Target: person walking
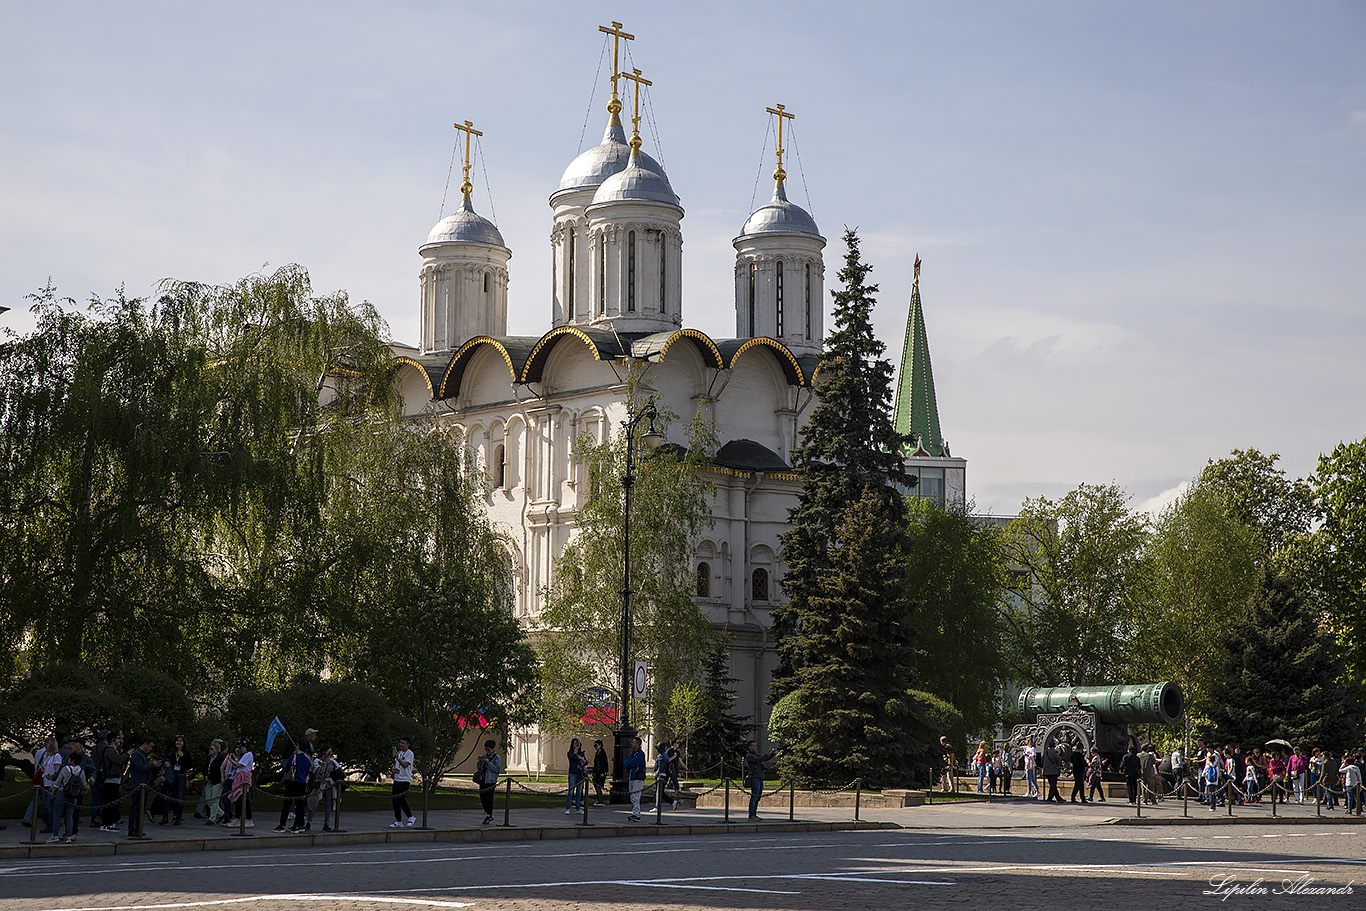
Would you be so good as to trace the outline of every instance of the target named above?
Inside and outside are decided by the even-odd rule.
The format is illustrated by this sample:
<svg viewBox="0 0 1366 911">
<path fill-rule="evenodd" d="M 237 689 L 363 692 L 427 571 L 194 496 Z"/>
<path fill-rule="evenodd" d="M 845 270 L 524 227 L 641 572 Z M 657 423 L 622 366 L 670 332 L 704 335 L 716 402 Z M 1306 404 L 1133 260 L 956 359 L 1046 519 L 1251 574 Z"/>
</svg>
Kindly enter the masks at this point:
<svg viewBox="0 0 1366 911">
<path fill-rule="evenodd" d="M 1085 792 L 1085 778 L 1088 766 L 1087 758 L 1081 749 L 1069 745 L 1069 755 L 1068 759 L 1071 769 L 1073 784 L 1071 796 L 1071 802 L 1084 804 L 1088 803 Z"/>
<path fill-rule="evenodd" d="M 81 798 L 87 788 L 87 779 L 82 764 L 82 751 L 72 750 L 55 778 L 51 797 L 58 810 L 53 815 L 52 836 L 48 839 L 49 843 L 76 841 L 76 812 Z"/>
<path fill-rule="evenodd" d="M 679 779 L 680 771 L 685 769 L 682 758 L 682 752 L 679 739 L 675 738 L 670 743 L 666 754 L 668 761 L 668 776 L 665 787 L 672 789 L 675 794 L 682 790 Z M 674 803 L 676 809 L 677 802 L 675 798 Z"/>
<path fill-rule="evenodd" d="M 984 793 L 989 764 L 989 752 L 985 741 L 981 741 L 974 755 L 973 764 L 977 777 L 977 793 Z"/>
<path fill-rule="evenodd" d="M 475 780 L 479 785 L 481 802 L 485 815 L 482 824 L 490 824 L 493 819 L 493 801 L 501 768 L 501 758 L 496 751 L 496 742 L 491 739 L 484 742 L 485 752 L 478 758 Z"/>
<path fill-rule="evenodd" d="M 1128 801 L 1132 804 L 1137 804 L 1139 796 L 1139 783 L 1141 772 L 1141 763 L 1136 745 L 1131 743 L 1128 750 L 1121 763 L 1121 770 L 1125 777 Z"/>
<path fill-rule="evenodd" d="M 942 786 L 944 791 L 950 793 L 956 792 L 956 777 L 955 773 L 956 755 L 946 735 L 940 737 L 940 746 L 941 760 L 943 764 L 943 777 Z"/>
<path fill-rule="evenodd" d="M 1105 802 L 1102 774 L 1102 760 L 1098 750 L 1093 748 L 1088 758 L 1087 769 L 1088 798 L 1090 802 Z"/>
<path fill-rule="evenodd" d="M 606 780 L 610 765 L 609 759 L 602 740 L 598 739 L 593 742 L 595 752 L 592 764 L 592 779 L 595 792 L 595 808 L 604 806 L 603 799 Z"/>
<path fill-rule="evenodd" d="M 1047 793 L 1044 798 L 1045 802 L 1064 803 L 1058 791 L 1057 784 L 1062 771 L 1063 762 L 1057 750 L 1052 745 L 1046 745 L 1041 755 L 1040 762 L 1040 770 L 1047 783 Z"/>
<path fill-rule="evenodd" d="M 577 809 L 582 809 L 586 804 L 587 760 L 579 738 L 572 738 L 567 754 L 568 768 L 568 791 L 566 796 L 565 815 L 569 815 Z"/>
<path fill-rule="evenodd" d="M 633 821 L 641 821 L 641 799 L 644 787 L 646 771 L 646 760 L 642 747 L 642 740 L 637 736 L 631 740 L 632 749 L 625 759 L 624 769 L 628 780 L 628 789 L 632 809 L 629 818 Z"/>
<path fill-rule="evenodd" d="M 397 748 L 392 750 L 393 762 L 391 797 L 395 819 L 390 828 L 412 827 L 417 822 L 406 799 L 412 782 L 414 755 L 410 747 L 411 741 L 409 737 L 401 737 Z"/>
<path fill-rule="evenodd" d="M 747 742 L 747 751 L 744 762 L 745 774 L 750 790 L 749 813 L 748 819 L 759 820 L 757 810 L 763 793 L 764 783 L 765 767 L 777 757 L 777 751 L 772 749 L 766 754 L 761 756 L 758 752 L 756 742 L 752 740 Z"/>
</svg>

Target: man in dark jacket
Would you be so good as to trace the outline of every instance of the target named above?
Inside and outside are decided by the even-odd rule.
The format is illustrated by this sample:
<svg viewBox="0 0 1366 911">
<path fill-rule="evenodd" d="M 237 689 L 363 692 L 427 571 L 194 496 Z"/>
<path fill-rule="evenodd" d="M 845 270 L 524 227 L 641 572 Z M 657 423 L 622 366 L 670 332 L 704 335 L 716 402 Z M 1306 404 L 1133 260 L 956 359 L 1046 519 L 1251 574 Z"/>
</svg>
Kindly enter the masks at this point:
<svg viewBox="0 0 1366 911">
<path fill-rule="evenodd" d="M 142 739 L 141 745 L 129 755 L 130 773 L 130 784 L 132 788 L 132 803 L 129 819 L 128 837 L 146 837 L 141 834 L 141 817 L 146 811 L 147 793 L 161 763 L 151 759 L 149 755 L 155 747 L 155 738 L 147 734 Z"/>
<path fill-rule="evenodd" d="M 591 774 L 595 792 L 595 801 L 594 806 L 599 807 L 603 806 L 604 789 L 609 769 L 609 759 L 604 747 L 603 741 L 599 739 L 594 741 L 595 756 L 594 754 Z"/>
<path fill-rule="evenodd" d="M 104 748 L 96 753 L 97 775 L 100 779 L 101 829 L 108 832 L 117 831 L 120 821 L 120 803 L 122 780 L 129 758 L 122 750 L 124 735 L 122 731 L 114 730 L 110 734 Z"/>
<path fill-rule="evenodd" d="M 776 750 L 770 750 L 767 754 L 762 756 L 758 753 L 756 742 L 751 740 L 747 745 L 748 749 L 744 762 L 744 768 L 746 781 L 750 789 L 749 819 L 758 820 L 757 810 L 763 791 L 765 766 L 776 758 Z"/>
<path fill-rule="evenodd" d="M 1071 802 L 1075 803 L 1079 802 L 1084 804 L 1088 802 L 1085 796 L 1085 777 L 1088 765 L 1084 751 L 1073 746 L 1070 750 L 1069 759 L 1073 781 L 1073 788 L 1071 796 Z"/>
<path fill-rule="evenodd" d="M 1128 752 L 1122 759 L 1121 768 L 1125 776 L 1128 798 L 1130 804 L 1136 804 L 1138 799 L 1138 784 L 1141 772 L 1141 762 L 1139 758 L 1136 745 L 1131 742 Z"/>
<path fill-rule="evenodd" d="M 1047 790 L 1044 802 L 1064 802 L 1057 789 L 1057 783 L 1062 772 L 1063 760 L 1055 747 L 1047 745 L 1040 756 L 1040 771 L 1047 782 Z"/>
</svg>

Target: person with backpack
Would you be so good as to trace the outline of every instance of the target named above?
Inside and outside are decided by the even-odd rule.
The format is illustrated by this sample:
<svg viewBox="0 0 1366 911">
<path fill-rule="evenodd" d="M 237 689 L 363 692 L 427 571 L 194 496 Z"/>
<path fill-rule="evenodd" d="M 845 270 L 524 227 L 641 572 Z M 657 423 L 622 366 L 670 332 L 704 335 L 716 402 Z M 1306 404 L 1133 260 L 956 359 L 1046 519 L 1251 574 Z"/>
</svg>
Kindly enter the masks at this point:
<svg viewBox="0 0 1366 911">
<path fill-rule="evenodd" d="M 654 796 L 656 808 L 660 808 L 664 800 L 668 799 L 667 791 L 670 763 L 667 744 L 661 743 L 658 746 L 657 755 L 653 771 L 655 782 L 655 792 Z M 673 809 L 677 808 L 676 798 L 672 803 Z"/>
<path fill-rule="evenodd" d="M 71 750 L 54 780 L 50 798 L 55 809 L 52 815 L 52 834 L 47 843 L 72 842 L 76 841 L 75 824 L 76 809 L 87 787 L 86 775 L 82 765 L 82 751 Z"/>
<path fill-rule="evenodd" d="M 295 817 L 293 825 L 288 831 L 296 833 L 307 829 L 306 807 L 309 779 L 312 773 L 313 765 L 312 758 L 309 752 L 310 746 L 306 741 L 295 744 L 295 749 L 286 760 L 281 774 L 284 787 L 284 796 L 279 823 L 273 831 L 280 832 L 285 831 L 290 809 L 294 809 Z"/>
</svg>

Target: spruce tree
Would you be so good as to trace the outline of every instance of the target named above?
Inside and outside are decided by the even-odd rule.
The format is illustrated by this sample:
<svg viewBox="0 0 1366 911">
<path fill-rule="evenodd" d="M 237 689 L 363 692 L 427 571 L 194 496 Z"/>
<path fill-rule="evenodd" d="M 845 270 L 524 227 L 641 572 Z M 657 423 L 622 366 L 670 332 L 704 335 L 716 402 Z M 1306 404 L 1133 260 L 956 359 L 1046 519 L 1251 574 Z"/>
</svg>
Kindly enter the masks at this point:
<svg viewBox="0 0 1366 911">
<path fill-rule="evenodd" d="M 1297 746 L 1326 748 L 1335 752 L 1360 742 L 1362 711 L 1354 687 L 1345 685 L 1345 666 L 1341 649 L 1320 616 L 1286 579 L 1268 572 L 1245 616 L 1223 636 L 1224 670 L 1212 688 L 1210 715 L 1216 741 L 1249 747 L 1273 738 L 1283 738 Z"/>
<path fill-rule="evenodd" d="M 802 766 L 793 770 L 809 779 L 835 775 L 856 756 L 880 764 L 859 769 L 864 775 L 892 780 L 903 766 L 880 745 L 859 744 L 867 738 L 878 740 L 906 719 L 881 717 L 889 702 L 877 695 L 911 682 L 914 656 L 900 593 L 881 591 L 881 586 L 901 582 L 901 573 L 890 559 L 902 549 L 904 505 L 896 486 L 911 486 L 898 452 L 908 438 L 896 432 L 892 418 L 892 364 L 882 356 L 885 347 L 873 334 L 871 318 L 877 287 L 866 283 L 871 268 L 861 260 L 858 235 L 850 229 L 844 236 L 848 251 L 838 277 L 843 287 L 834 293 L 836 330 L 827 336 L 815 387 L 818 401 L 791 456 L 804 481 L 798 507 L 790 512 L 791 530 L 782 537 L 786 573 L 781 584 L 789 602 L 772 613 L 779 654 L 770 697 L 773 702 L 792 691 L 801 690 L 805 716 L 813 717 L 804 700 L 808 688 L 822 709 L 838 714 L 838 737 L 832 740 L 813 728 L 808 742 L 796 751 Z M 861 638 L 871 635 L 887 636 L 880 644 Z M 862 578 L 863 571 L 880 573 L 879 578 Z M 844 552 L 852 544 L 858 553 Z"/>
<path fill-rule="evenodd" d="M 703 698 L 707 711 L 707 720 L 693 734 L 689 742 L 688 766 L 693 775 L 719 776 L 719 763 L 724 760 L 732 772 L 739 767 L 752 725 L 749 720 L 735 714 L 734 705 L 737 699 L 733 686 L 739 681 L 730 674 L 727 640 L 719 636 L 706 659 L 703 674 Z"/>
<path fill-rule="evenodd" d="M 914 718 L 906 692 L 914 685 L 914 657 L 902 563 L 901 526 L 894 523 L 883 492 L 866 487 L 863 496 L 846 510 L 830 556 L 831 567 L 809 600 L 800 633 L 807 659 L 795 672 L 800 709 L 796 741 L 786 753 L 786 768 L 798 782 L 841 784 L 858 776 L 871 788 L 906 784 L 925 763 L 921 751 L 929 739 Z"/>
</svg>

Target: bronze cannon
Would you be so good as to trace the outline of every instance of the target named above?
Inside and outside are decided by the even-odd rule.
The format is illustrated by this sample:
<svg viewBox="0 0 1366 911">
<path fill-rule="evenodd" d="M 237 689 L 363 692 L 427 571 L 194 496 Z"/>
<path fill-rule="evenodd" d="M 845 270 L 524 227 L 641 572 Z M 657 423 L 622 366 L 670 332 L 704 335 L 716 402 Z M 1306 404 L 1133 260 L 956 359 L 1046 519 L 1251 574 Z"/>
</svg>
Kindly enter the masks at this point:
<svg viewBox="0 0 1366 911">
<path fill-rule="evenodd" d="M 1151 684 L 1042 688 L 1028 687 L 1018 695 L 1017 709 L 1024 723 L 1014 726 L 1009 739 L 1022 744 L 1029 737 L 1038 749 L 1065 744 L 1084 751 L 1095 748 L 1107 759 L 1117 759 L 1135 739 L 1127 725 L 1152 724 L 1176 725 L 1181 721 L 1184 711 L 1184 696 L 1179 686 L 1170 681 Z"/>
</svg>

